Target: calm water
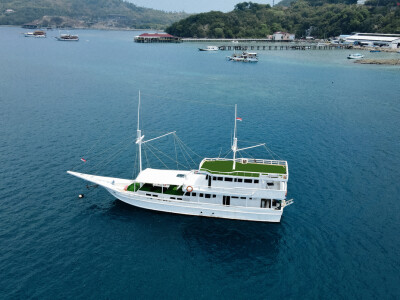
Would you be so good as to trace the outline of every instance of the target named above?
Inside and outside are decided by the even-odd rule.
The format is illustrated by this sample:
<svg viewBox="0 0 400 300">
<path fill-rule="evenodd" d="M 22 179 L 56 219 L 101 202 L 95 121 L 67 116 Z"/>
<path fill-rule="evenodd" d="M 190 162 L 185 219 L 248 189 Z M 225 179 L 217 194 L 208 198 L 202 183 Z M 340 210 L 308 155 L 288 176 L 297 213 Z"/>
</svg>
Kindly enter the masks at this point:
<svg viewBox="0 0 400 300">
<path fill-rule="evenodd" d="M 345 58 L 350 51 L 260 51 L 260 62 L 256 64 L 231 63 L 224 59 L 230 52 L 198 53 L 196 44 L 146 45 L 133 43 L 134 32 L 79 31 L 80 41 L 76 43 L 57 42 L 53 37 L 59 33 L 53 30 L 47 39 L 23 38 L 21 28 L 0 28 L 0 298 L 32 298 L 43 299 L 66 298 L 241 298 L 270 299 L 285 298 L 392 299 L 400 297 L 400 240 L 399 231 L 400 123 L 400 69 L 395 67 L 356 65 Z M 142 92 L 142 125 L 147 138 L 174 130 L 183 141 L 200 156 L 213 157 L 228 150 L 231 139 L 234 104 L 238 104 L 239 116 L 243 118 L 238 130 L 240 145 L 251 145 L 248 141 L 265 142 L 280 158 L 288 160 L 291 174 L 288 196 L 295 199 L 295 204 L 287 208 L 280 224 L 263 224 L 170 215 L 146 211 L 125 205 L 101 189 L 86 190 L 84 182 L 66 174 L 69 169 L 111 176 L 130 178 L 134 175 L 136 154 L 132 136 L 136 129 L 136 110 L 139 88 Z M 167 138 L 153 145 L 174 157 L 173 141 Z M 148 153 L 147 162 L 153 167 L 163 167 L 159 161 Z M 394 57 L 400 54 L 366 53 L 367 57 Z M 257 149 L 248 154 L 269 158 L 268 154 Z M 83 155 L 89 161 L 85 164 L 79 161 Z M 85 193 L 85 199 L 78 199 L 78 193 Z"/>
</svg>

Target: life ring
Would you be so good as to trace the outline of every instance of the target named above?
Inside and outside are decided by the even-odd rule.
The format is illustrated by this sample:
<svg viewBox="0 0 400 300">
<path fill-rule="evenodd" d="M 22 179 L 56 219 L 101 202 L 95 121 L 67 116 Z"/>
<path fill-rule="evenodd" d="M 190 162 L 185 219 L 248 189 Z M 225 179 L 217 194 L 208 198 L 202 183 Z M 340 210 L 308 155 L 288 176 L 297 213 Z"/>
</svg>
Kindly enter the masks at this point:
<svg viewBox="0 0 400 300">
<path fill-rule="evenodd" d="M 186 192 L 192 192 L 193 191 L 193 187 L 191 186 L 187 186 L 186 190 L 188 191 Z"/>
</svg>

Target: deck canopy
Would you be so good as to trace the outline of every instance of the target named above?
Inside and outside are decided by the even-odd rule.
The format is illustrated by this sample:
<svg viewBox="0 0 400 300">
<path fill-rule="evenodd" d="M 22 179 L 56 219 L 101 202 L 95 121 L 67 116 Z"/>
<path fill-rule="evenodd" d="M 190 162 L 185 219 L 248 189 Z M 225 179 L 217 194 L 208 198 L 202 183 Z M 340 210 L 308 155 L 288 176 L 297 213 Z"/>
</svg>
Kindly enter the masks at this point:
<svg viewBox="0 0 400 300">
<path fill-rule="evenodd" d="M 191 173 L 190 171 L 168 170 L 158 169 L 147 168 L 141 172 L 136 179 L 137 182 L 143 183 L 147 183 L 155 185 L 176 185 L 178 186 L 183 185 L 186 179 L 185 176 Z"/>
</svg>

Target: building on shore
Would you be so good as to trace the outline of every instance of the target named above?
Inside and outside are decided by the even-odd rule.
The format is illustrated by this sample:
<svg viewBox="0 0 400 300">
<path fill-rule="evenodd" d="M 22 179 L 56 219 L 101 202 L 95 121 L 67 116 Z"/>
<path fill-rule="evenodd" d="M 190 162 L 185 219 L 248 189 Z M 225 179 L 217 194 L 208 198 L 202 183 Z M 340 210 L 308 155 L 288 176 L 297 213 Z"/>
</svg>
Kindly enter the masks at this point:
<svg viewBox="0 0 400 300">
<path fill-rule="evenodd" d="M 144 33 L 142 34 L 134 37 L 134 41 L 140 43 L 177 43 L 181 42 L 181 38 L 168 34 L 164 33 Z"/>
<path fill-rule="evenodd" d="M 293 34 L 285 32 L 275 32 L 272 36 L 272 40 L 277 41 L 294 41 L 295 37 L 295 34 Z"/>
<path fill-rule="evenodd" d="M 400 48 L 400 34 L 391 34 L 371 33 L 355 33 L 345 38 L 345 42 L 354 44 L 358 44 L 362 46 L 366 46 L 375 47 L 375 46 L 393 48 L 393 49 Z"/>
</svg>

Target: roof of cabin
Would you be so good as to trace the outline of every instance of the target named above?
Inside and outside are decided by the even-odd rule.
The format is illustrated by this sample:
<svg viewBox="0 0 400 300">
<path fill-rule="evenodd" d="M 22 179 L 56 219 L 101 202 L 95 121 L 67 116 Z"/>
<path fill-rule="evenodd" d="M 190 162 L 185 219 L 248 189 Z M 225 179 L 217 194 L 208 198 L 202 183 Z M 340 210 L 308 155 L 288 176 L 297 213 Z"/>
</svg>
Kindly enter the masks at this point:
<svg viewBox="0 0 400 300">
<path fill-rule="evenodd" d="M 159 185 L 163 184 L 168 185 L 174 185 L 181 186 L 185 181 L 185 176 L 191 173 L 190 171 L 171 170 L 155 169 L 148 168 L 139 173 L 136 179 L 136 182 L 146 183 Z"/>
<path fill-rule="evenodd" d="M 233 160 L 219 160 L 209 161 L 205 160 L 200 167 L 200 170 L 209 172 L 213 174 L 218 174 L 231 175 L 253 177 L 259 177 L 260 174 L 270 173 L 281 174 L 287 174 L 286 166 L 258 163 L 248 163 L 244 164 L 239 162 L 236 162 L 235 170 L 233 170 Z"/>
</svg>

